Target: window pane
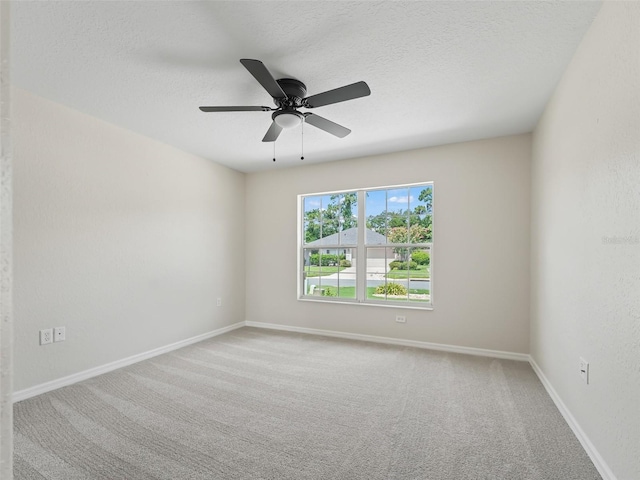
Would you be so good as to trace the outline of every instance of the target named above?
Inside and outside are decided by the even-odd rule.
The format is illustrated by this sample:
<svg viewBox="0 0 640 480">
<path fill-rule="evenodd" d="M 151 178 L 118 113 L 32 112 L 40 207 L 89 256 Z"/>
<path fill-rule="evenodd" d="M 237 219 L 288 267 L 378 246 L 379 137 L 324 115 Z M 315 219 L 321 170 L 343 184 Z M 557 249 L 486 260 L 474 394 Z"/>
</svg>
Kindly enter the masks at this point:
<svg viewBox="0 0 640 480">
<path fill-rule="evenodd" d="M 355 268 L 356 249 L 329 249 L 329 254 L 324 250 L 304 249 L 303 295 L 350 298 L 356 298 L 355 283 L 356 279 Z"/>
<path fill-rule="evenodd" d="M 304 287 L 303 291 L 305 295 L 320 295 L 321 293 L 323 275 L 327 275 L 329 273 L 324 269 L 322 264 L 326 262 L 325 256 L 322 251 L 311 249 L 304 249 L 304 264 L 303 271 Z"/>
<path fill-rule="evenodd" d="M 386 209 L 386 190 L 373 190 L 366 192 L 365 213 L 366 219 L 365 242 L 368 245 L 380 245 L 386 243 L 387 220 Z"/>
<path fill-rule="evenodd" d="M 307 244 L 312 243 L 320 238 L 321 222 L 321 198 L 317 196 L 312 197 L 305 197 L 303 207 L 304 231 L 304 243 Z"/>
<path fill-rule="evenodd" d="M 408 277 L 409 301 L 414 302 L 430 303 L 430 249 L 426 248 L 413 248 L 410 252 L 410 261 L 404 271 L 399 271 L 396 275 L 401 276 L 405 275 Z"/>
<path fill-rule="evenodd" d="M 401 214 L 405 215 L 409 207 L 409 188 L 399 188 L 397 189 L 393 189 L 387 190 L 387 209 L 390 211 L 395 211 Z"/>
<path fill-rule="evenodd" d="M 387 191 L 387 210 L 388 222 L 387 239 L 389 243 L 408 243 L 408 231 L 407 229 L 409 217 L 409 188 L 402 188 L 400 189 L 391 189 Z"/>
<path fill-rule="evenodd" d="M 357 221 L 358 209 L 357 192 L 347 192 L 336 196 L 339 207 L 339 215 L 341 235 L 340 244 L 357 244 Z"/>
<path fill-rule="evenodd" d="M 331 195 L 323 195 L 321 198 L 321 229 L 320 238 L 324 239 L 323 242 L 324 245 L 331 244 L 338 244 L 339 220 L 338 208 L 336 202 L 332 201 Z"/>
<path fill-rule="evenodd" d="M 337 275 L 337 296 L 341 298 L 347 298 L 356 299 L 356 248 L 350 249 L 345 249 L 344 258 L 341 259 Z"/>
<path fill-rule="evenodd" d="M 390 269 L 390 264 L 394 259 L 393 248 L 367 248 L 366 283 L 367 295 L 367 299 L 378 300 L 407 300 L 407 290 L 401 283 L 386 277 Z"/>
<path fill-rule="evenodd" d="M 320 247 L 325 246 L 345 244 L 353 245 L 357 243 L 357 216 L 358 212 L 357 197 L 357 192 L 347 192 L 338 194 L 329 194 L 304 198 L 304 231 L 305 243 Z"/>
<path fill-rule="evenodd" d="M 410 240 L 412 243 L 425 242 L 432 242 L 432 199 L 433 189 L 432 185 L 423 185 L 410 188 Z"/>
</svg>

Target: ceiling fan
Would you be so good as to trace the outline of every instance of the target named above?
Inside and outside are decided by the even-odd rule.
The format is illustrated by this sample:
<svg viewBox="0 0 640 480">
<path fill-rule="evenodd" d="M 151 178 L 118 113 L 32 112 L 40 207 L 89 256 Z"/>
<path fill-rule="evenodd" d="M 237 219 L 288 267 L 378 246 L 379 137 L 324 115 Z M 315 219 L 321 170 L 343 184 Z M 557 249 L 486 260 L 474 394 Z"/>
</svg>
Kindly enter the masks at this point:
<svg viewBox="0 0 640 480">
<path fill-rule="evenodd" d="M 272 112 L 272 123 L 262 141 L 267 142 L 274 142 L 278 137 L 283 129 L 297 126 L 304 122 L 316 127 L 340 138 L 347 136 L 351 130 L 318 115 L 311 113 L 298 111 L 299 108 L 314 108 L 337 103 L 370 95 L 371 91 L 366 83 L 362 81 L 314 95 L 305 98 L 307 92 L 305 84 L 296 79 L 286 78 L 276 80 L 261 61 L 252 59 L 240 59 L 242 64 L 255 78 L 272 97 L 277 108 L 272 108 L 265 106 L 200 106 L 200 110 L 204 112 L 224 112 L 257 111 Z"/>
</svg>

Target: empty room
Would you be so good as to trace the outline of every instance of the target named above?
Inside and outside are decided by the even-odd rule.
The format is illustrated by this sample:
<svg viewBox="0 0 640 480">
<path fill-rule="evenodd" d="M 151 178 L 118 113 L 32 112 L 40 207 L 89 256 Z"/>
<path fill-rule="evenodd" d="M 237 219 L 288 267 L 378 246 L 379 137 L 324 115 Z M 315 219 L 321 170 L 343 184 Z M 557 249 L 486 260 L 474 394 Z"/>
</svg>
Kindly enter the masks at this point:
<svg viewBox="0 0 640 480">
<path fill-rule="evenodd" d="M 5 480 L 174 480 L 178 479 L 371 480 L 640 480 L 640 1 L 151 1 L 0 1 L 0 247 L 0 479 Z"/>
</svg>

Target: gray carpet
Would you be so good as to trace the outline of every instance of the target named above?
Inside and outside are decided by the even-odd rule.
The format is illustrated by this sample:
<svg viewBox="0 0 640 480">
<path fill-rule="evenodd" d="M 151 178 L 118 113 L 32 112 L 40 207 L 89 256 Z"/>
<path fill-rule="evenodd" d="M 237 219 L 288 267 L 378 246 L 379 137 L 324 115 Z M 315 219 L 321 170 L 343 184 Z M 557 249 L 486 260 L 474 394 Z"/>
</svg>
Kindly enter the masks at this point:
<svg viewBox="0 0 640 480">
<path fill-rule="evenodd" d="M 600 479 L 597 471 L 527 363 L 257 329 L 244 328 L 137 364 L 15 404 L 15 480 L 75 479 L 296 479 L 544 479 L 579 480 Z"/>
</svg>

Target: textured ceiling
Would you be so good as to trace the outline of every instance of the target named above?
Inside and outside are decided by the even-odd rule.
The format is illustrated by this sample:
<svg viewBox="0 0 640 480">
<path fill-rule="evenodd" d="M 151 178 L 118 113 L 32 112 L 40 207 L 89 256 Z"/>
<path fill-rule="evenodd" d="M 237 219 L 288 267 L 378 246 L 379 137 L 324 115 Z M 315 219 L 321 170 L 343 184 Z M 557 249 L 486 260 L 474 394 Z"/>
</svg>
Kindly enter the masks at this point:
<svg viewBox="0 0 640 480">
<path fill-rule="evenodd" d="M 318 114 L 353 130 L 349 136 L 341 140 L 311 126 L 304 126 L 305 164 L 532 131 L 560 76 L 602 3 L 598 2 L 486 1 L 418 2 L 301 2 L 79 1 L 12 3 L 12 81 L 20 88 L 241 171 L 254 171 L 300 164 L 301 129 L 285 130 L 276 143 L 277 163 L 272 162 L 273 144 L 260 142 L 271 123 L 269 112 L 201 113 L 199 105 L 272 105 L 271 98 L 239 62 L 240 57 L 262 60 L 276 78 L 291 77 L 304 81 L 310 95 L 362 80 L 371 86 L 371 96 L 312 110 Z"/>
</svg>

